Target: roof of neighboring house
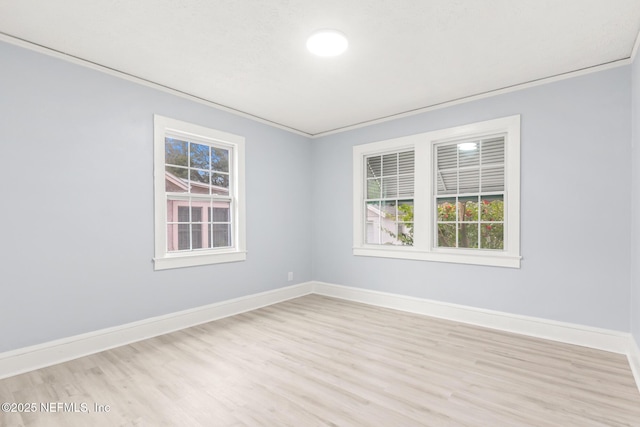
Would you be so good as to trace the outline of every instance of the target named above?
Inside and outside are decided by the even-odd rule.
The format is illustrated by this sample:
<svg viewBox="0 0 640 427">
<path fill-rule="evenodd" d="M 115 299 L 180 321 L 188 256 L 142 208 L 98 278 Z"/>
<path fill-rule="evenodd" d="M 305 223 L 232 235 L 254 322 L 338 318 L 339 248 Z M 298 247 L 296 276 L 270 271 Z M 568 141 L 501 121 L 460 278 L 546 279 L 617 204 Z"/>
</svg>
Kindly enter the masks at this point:
<svg viewBox="0 0 640 427">
<path fill-rule="evenodd" d="M 229 189 L 224 187 L 218 186 L 196 181 L 191 181 L 177 176 L 165 170 L 165 181 L 166 183 L 165 188 L 174 186 L 176 191 L 169 191 L 172 192 L 180 192 L 200 194 L 209 194 L 210 189 L 211 194 L 220 195 L 229 195 Z"/>
</svg>

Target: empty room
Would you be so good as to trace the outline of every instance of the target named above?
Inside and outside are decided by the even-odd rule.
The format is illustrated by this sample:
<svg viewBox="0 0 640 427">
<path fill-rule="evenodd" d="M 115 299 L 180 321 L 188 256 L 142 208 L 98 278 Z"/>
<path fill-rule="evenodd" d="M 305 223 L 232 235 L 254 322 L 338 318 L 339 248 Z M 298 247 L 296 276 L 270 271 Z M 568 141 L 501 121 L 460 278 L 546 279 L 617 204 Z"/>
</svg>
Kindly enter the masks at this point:
<svg viewBox="0 0 640 427">
<path fill-rule="evenodd" d="M 136 0 L 0 0 L 0 129 L 2 133 L 0 299 L 0 426 L 640 426 L 640 0 L 490 0 L 326 1 Z"/>
</svg>

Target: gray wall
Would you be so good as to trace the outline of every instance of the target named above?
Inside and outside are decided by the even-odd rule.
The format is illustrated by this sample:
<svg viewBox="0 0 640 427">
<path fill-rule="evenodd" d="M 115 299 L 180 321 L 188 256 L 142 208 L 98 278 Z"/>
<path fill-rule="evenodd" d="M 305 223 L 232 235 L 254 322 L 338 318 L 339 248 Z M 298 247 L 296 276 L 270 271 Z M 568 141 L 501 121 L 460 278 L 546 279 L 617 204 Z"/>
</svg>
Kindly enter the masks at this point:
<svg viewBox="0 0 640 427">
<path fill-rule="evenodd" d="M 632 201 L 633 205 L 631 210 L 633 227 L 631 261 L 632 269 L 631 294 L 631 331 L 635 338 L 636 343 L 640 346 L 640 218 L 638 215 L 640 212 L 640 61 L 636 60 L 633 65 L 632 70 L 632 168 L 633 172 L 632 185 Z"/>
<path fill-rule="evenodd" d="M 310 186 L 311 142 L 306 138 L 74 64 L 0 42 L 0 128 L 2 132 L 0 179 L 3 199 L 0 212 L 2 256 L 0 260 L 0 352 L 311 280 L 311 232 L 307 215 L 311 206 Z M 247 243 L 249 254 L 246 262 L 154 272 L 152 261 L 154 247 L 153 208 L 153 117 L 154 113 L 246 136 Z M 294 282 L 287 282 L 287 271 L 294 271 Z"/>
<path fill-rule="evenodd" d="M 310 279 L 624 331 L 632 327 L 640 343 L 640 268 L 633 260 L 639 259 L 640 227 L 631 234 L 631 195 L 640 193 L 640 176 L 632 176 L 631 105 L 633 97 L 635 125 L 640 119 L 640 73 L 638 66 L 618 68 L 391 121 L 311 141 L 306 138 L 176 96 L 8 44 L 0 43 L 0 127 L 3 136 L 0 179 L 3 198 L 0 221 L 5 227 L 1 241 L 0 352 L 307 281 Z M 515 114 L 522 114 L 522 269 L 516 269 L 357 257 L 352 256 L 352 213 L 351 168 L 354 145 Z M 243 135 L 247 142 L 247 243 L 249 252 L 247 262 L 153 272 L 153 210 L 152 117 L 155 113 Z M 633 158 L 636 171 L 640 168 L 640 137 L 635 132 Z M 288 270 L 295 273 L 295 282 L 286 282 Z M 632 273 L 634 298 L 630 305 Z"/>
<path fill-rule="evenodd" d="M 631 68 L 626 66 L 458 105 L 322 138 L 313 143 L 313 202 L 315 217 L 313 244 L 313 276 L 316 280 L 555 320 L 624 331 L 628 331 L 630 322 L 630 259 L 631 129 L 630 116 L 631 94 Z M 517 269 L 360 257 L 352 256 L 352 145 L 359 144 L 480 121 L 521 113 L 522 123 L 521 202 L 521 228 L 522 268 Z"/>
</svg>

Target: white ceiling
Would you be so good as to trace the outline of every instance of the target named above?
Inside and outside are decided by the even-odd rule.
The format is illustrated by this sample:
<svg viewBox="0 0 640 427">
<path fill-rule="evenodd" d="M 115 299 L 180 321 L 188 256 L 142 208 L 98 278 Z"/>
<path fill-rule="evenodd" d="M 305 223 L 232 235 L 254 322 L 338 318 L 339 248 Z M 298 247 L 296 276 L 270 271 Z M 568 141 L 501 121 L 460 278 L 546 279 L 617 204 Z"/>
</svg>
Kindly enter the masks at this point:
<svg viewBox="0 0 640 427">
<path fill-rule="evenodd" d="M 525 83 L 631 58 L 640 25 L 640 0 L 181 0 L 0 0 L 0 33 L 114 69 L 307 134 L 314 135 Z M 338 58 L 316 58 L 305 50 L 306 37 L 320 28 L 337 28 L 349 36 L 349 50 Z"/>
</svg>

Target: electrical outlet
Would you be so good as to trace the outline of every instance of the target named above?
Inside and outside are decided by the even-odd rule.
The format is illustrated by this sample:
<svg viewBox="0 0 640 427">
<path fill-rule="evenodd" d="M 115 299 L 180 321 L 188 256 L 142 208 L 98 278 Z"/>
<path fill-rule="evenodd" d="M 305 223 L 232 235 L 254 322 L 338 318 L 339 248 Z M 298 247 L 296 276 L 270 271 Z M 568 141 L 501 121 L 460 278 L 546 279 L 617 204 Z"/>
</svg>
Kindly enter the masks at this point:
<svg viewBox="0 0 640 427">
<path fill-rule="evenodd" d="M 288 272 L 288 281 L 293 281 L 293 272 Z"/>
</svg>

